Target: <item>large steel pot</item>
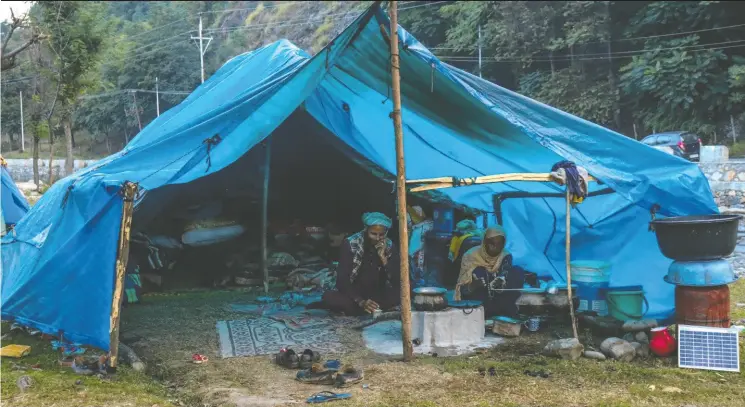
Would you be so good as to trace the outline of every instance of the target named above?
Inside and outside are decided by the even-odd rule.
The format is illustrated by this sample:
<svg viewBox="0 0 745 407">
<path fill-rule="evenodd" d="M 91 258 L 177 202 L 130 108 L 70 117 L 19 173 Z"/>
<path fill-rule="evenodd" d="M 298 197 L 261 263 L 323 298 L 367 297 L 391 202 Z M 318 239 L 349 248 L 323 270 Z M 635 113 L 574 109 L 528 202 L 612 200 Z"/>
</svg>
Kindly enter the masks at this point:
<svg viewBox="0 0 745 407">
<path fill-rule="evenodd" d="M 420 287 L 413 290 L 414 295 L 413 304 L 414 309 L 420 311 L 439 311 L 447 308 L 448 304 L 445 295 L 447 291 L 446 289 L 437 287 Z"/>
<path fill-rule="evenodd" d="M 653 220 L 650 225 L 656 234 L 658 244 L 664 256 L 679 261 L 689 261 L 712 260 L 726 257 L 733 253 L 737 243 L 737 234 L 740 215 L 704 215 L 696 216 L 675 217 Z"/>
</svg>

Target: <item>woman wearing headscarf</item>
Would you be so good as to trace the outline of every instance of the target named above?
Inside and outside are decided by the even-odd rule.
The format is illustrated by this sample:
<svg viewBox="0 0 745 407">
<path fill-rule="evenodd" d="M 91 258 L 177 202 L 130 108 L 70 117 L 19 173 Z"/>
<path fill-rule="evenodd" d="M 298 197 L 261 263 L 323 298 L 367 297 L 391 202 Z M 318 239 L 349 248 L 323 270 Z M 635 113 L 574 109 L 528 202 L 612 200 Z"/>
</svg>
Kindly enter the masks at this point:
<svg viewBox="0 0 745 407">
<path fill-rule="evenodd" d="M 428 232 L 432 230 L 434 226 L 434 222 L 426 217 L 423 209 L 419 206 L 414 206 L 407 209 L 407 214 L 410 221 L 410 235 L 409 252 L 410 266 L 410 279 L 414 288 L 423 285 L 431 284 L 436 285 L 436 276 L 425 275 L 425 258 L 426 248 L 425 237 Z"/>
<path fill-rule="evenodd" d="M 397 306 L 400 301 L 400 258 L 392 242 L 386 235 L 392 224 L 392 220 L 380 212 L 364 213 L 362 219 L 365 229 L 345 239 L 342 243 L 337 273 L 336 290 L 325 292 L 322 299 L 322 307 L 349 315 L 356 315 L 373 312 L 377 309 L 385 310 Z"/>
<path fill-rule="evenodd" d="M 487 316 L 498 315 L 514 316 L 517 312 L 515 302 L 520 295 L 520 291 L 501 291 L 506 288 L 520 288 L 524 285 L 525 273 L 521 268 L 512 266 L 512 256 L 506 248 L 506 233 L 500 225 L 488 228 L 485 232 L 482 244 L 471 249 L 463 255 L 462 263 L 455 291 L 455 300 L 468 299 L 482 301 Z"/>
<path fill-rule="evenodd" d="M 450 261 L 455 262 L 459 253 L 463 242 L 469 237 L 478 236 L 482 233 L 474 221 L 469 219 L 464 219 L 456 224 L 456 229 L 449 248 L 449 257 Z"/>
</svg>

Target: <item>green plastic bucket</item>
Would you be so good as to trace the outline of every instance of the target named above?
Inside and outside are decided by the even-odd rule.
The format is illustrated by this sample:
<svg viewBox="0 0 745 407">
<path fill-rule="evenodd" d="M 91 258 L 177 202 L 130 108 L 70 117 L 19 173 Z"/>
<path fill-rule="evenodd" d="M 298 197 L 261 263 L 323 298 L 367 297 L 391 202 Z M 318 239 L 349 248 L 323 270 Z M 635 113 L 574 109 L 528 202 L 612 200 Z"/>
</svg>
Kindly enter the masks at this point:
<svg viewBox="0 0 745 407">
<path fill-rule="evenodd" d="M 609 315 L 614 318 L 621 321 L 634 320 L 642 319 L 649 309 L 649 305 L 643 291 L 642 286 L 636 285 L 637 286 L 614 287 L 609 287 L 606 293 L 606 297 Z"/>
</svg>

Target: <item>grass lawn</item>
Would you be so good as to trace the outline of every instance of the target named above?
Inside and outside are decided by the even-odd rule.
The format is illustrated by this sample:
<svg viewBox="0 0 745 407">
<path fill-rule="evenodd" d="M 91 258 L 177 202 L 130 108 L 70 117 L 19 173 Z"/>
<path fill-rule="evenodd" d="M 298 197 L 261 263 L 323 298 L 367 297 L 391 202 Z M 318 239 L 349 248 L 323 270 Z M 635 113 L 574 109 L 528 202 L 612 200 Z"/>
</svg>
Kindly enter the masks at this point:
<svg viewBox="0 0 745 407">
<path fill-rule="evenodd" d="M 364 368 L 367 389 L 357 386 L 342 390 L 353 394 L 352 400 L 333 403 L 340 406 L 653 406 L 742 406 L 745 399 L 745 373 L 722 373 L 676 368 L 676 360 L 654 358 L 626 363 L 582 359 L 573 362 L 544 357 L 538 353 L 553 334 L 569 336 L 568 329 L 562 328 L 536 335 L 525 335 L 483 354 L 452 358 L 421 357 L 409 364 L 389 360 L 363 349 L 359 332 L 349 330 L 342 335 L 344 343 L 357 344 L 352 352 L 340 356 L 343 360 Z M 82 386 L 74 384 L 78 377 L 71 373 L 62 373 L 48 344 L 37 340 L 34 354 L 16 362 L 26 366 L 39 362 L 44 370 L 26 372 L 38 383 L 24 395 L 15 386 L 16 379 L 24 373 L 14 370 L 10 360 L 2 361 L 2 399 L 15 406 L 124 406 L 184 404 L 198 406 L 262 406 L 304 404 L 304 399 L 318 391 L 335 389 L 298 383 L 294 379 L 294 372 L 273 365 L 268 356 L 220 359 L 215 324 L 218 320 L 247 318 L 245 314 L 236 314 L 224 310 L 225 304 L 248 302 L 259 293 L 249 291 L 210 291 L 146 297 L 144 303 L 125 310 L 122 324 L 123 336 L 148 365 L 150 377 L 122 368 L 115 382 L 104 382 L 96 378 L 84 378 Z M 735 303 L 745 303 L 745 279 L 732 285 L 733 320 L 745 319 L 745 308 L 736 308 Z M 211 360 L 201 366 L 190 363 L 192 353 L 207 354 Z M 524 374 L 526 370 L 543 370 L 551 375 L 547 378 L 537 378 Z M 481 376 L 478 370 L 494 367 L 495 376 Z M 599 344 L 598 339 L 586 335 L 582 342 Z M 745 344 L 741 343 L 741 353 L 745 355 Z"/>
<path fill-rule="evenodd" d="M 103 380 L 94 376 L 86 377 L 77 375 L 69 368 L 61 367 L 58 362 L 59 353 L 52 350 L 49 341 L 18 332 L 9 333 L 9 325 L 3 322 L 2 329 L 4 334 L 2 344 L 20 344 L 32 346 L 31 354 L 20 359 L 2 358 L 0 370 L 1 375 L 0 380 L 1 385 L 0 394 L 3 406 L 27 407 L 46 406 L 109 406 L 113 407 L 136 406 L 152 407 L 156 405 L 160 407 L 173 406 L 163 385 L 145 374 L 135 372 L 126 366 L 120 367 L 116 376 L 109 380 Z M 15 382 L 24 375 L 30 376 L 33 381 L 32 386 L 22 393 Z"/>
</svg>

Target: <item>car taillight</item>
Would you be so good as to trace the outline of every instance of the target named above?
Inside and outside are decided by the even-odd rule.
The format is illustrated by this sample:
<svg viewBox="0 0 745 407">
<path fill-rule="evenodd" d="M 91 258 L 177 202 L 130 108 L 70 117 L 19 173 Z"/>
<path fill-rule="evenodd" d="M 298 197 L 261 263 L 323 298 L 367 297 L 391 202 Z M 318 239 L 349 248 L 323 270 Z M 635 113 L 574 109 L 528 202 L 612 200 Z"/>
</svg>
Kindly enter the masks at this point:
<svg viewBox="0 0 745 407">
<path fill-rule="evenodd" d="M 680 142 L 679 140 L 678 146 L 681 150 L 685 151 L 685 146 L 682 140 Z"/>
<path fill-rule="evenodd" d="M 702 141 L 699 137 L 698 142 L 700 146 L 702 145 Z"/>
</svg>

